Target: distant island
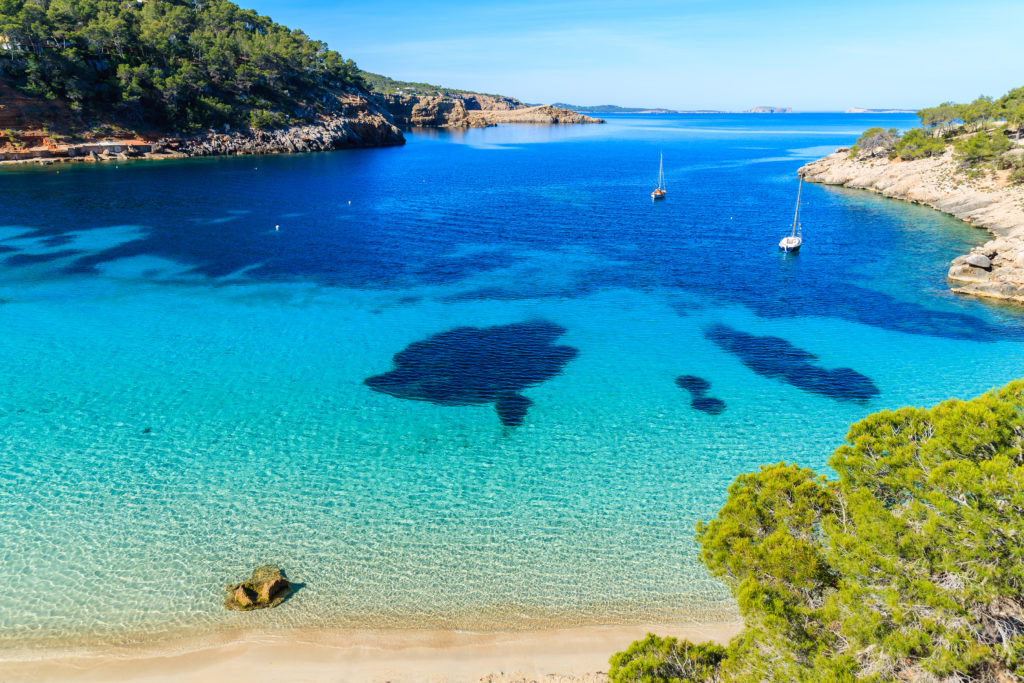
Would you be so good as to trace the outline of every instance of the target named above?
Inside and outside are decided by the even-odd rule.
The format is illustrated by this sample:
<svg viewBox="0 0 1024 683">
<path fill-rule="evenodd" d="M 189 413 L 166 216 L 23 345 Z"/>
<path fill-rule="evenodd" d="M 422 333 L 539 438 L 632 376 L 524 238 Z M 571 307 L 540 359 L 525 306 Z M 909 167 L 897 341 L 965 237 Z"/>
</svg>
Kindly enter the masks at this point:
<svg viewBox="0 0 1024 683">
<path fill-rule="evenodd" d="M 739 113 L 792 113 L 792 108 L 786 107 L 760 106 L 740 111 L 716 110 L 708 109 L 684 110 L 661 108 L 637 107 L 623 107 L 609 104 L 584 106 L 564 103 L 555 103 L 553 106 L 578 112 L 599 113 L 610 113 L 667 114 L 716 114 Z"/>
<path fill-rule="evenodd" d="M 12 0 L 5 5 L 0 30 L 0 162 L 89 160 L 299 152 L 404 144 L 403 126 L 470 127 L 512 123 L 598 123 L 596 119 L 549 106 L 532 108 L 515 99 L 401 82 L 363 71 L 327 45 L 226 0 L 105 3 L 75 3 L 73 13 L 62 4 Z"/>
<path fill-rule="evenodd" d="M 792 109 L 788 107 L 760 106 L 746 111 L 745 113 L 792 113 Z"/>
<path fill-rule="evenodd" d="M 915 113 L 916 110 L 912 109 L 907 109 L 893 108 L 887 109 L 857 108 L 855 107 L 846 109 L 844 113 L 860 113 L 883 114 L 910 113 Z"/>
</svg>

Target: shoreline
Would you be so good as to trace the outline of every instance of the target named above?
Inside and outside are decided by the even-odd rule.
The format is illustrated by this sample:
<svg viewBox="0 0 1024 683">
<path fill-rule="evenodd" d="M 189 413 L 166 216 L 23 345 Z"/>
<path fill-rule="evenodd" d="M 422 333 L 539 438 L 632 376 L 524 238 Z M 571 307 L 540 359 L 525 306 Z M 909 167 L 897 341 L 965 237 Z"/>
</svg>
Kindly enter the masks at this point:
<svg viewBox="0 0 1024 683">
<path fill-rule="evenodd" d="M 319 681 L 502 681 L 603 681 L 609 657 L 650 632 L 698 641 L 709 640 L 724 644 L 741 630 L 741 621 L 698 623 L 660 623 L 629 626 L 594 626 L 532 631 L 473 632 L 444 630 L 374 630 L 300 629 L 285 631 L 240 631 L 181 638 L 142 645 L 90 648 L 0 649 L 0 680 L 10 683 L 17 681 L 98 681 L 140 679 L 151 681 Z"/>
<path fill-rule="evenodd" d="M 928 206 L 988 232 L 992 239 L 953 259 L 947 274 L 951 291 L 959 294 L 1024 304 L 1024 185 L 1008 184 L 1008 171 L 973 179 L 960 172 L 951 150 L 940 156 L 911 161 L 893 160 L 883 157 L 849 159 L 848 148 L 840 148 L 834 153 L 802 166 L 796 173 L 808 182 L 869 190 L 891 198 Z"/>
</svg>

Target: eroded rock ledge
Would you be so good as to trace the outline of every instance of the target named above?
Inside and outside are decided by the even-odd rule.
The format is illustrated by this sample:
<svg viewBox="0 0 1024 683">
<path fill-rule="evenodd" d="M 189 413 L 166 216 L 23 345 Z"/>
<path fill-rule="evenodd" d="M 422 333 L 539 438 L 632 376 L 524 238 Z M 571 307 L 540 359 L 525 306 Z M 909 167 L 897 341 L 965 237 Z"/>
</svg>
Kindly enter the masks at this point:
<svg viewBox="0 0 1024 683">
<path fill-rule="evenodd" d="M 848 149 L 840 149 L 835 153 L 801 167 L 797 173 L 809 182 L 838 185 L 875 191 L 887 196 L 929 206 L 988 231 L 994 239 L 953 260 L 947 276 L 953 292 L 1024 303 L 1024 187 L 1007 183 L 1008 171 L 980 179 L 970 179 L 957 169 L 957 163 L 949 150 L 943 156 L 911 161 L 891 160 L 884 156 L 850 159 Z"/>
<path fill-rule="evenodd" d="M 512 98 L 468 94 L 459 96 L 399 95 L 378 95 L 381 107 L 388 111 L 397 125 L 407 127 L 458 128 L 486 127 L 505 123 L 526 123 L 550 125 L 604 123 L 603 120 L 580 114 L 568 109 L 547 105 L 531 107 Z"/>
</svg>

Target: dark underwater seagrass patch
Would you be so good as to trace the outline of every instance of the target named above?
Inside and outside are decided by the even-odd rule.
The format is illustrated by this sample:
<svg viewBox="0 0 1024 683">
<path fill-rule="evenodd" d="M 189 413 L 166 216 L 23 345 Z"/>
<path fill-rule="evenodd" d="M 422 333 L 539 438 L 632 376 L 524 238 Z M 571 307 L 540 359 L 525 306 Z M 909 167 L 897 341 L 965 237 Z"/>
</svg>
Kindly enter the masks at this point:
<svg viewBox="0 0 1024 683">
<path fill-rule="evenodd" d="M 707 395 L 711 388 L 711 382 L 695 375 L 684 375 L 676 378 L 675 382 L 677 386 L 689 392 L 691 396 L 691 407 L 701 412 L 713 415 L 718 415 L 725 411 L 726 403 L 720 399 Z"/>
<path fill-rule="evenodd" d="M 567 330 L 548 321 L 530 321 L 486 328 L 466 327 L 456 328 L 413 343 L 394 356 L 394 370 L 367 378 L 364 383 L 373 390 L 403 399 L 420 400 L 451 406 L 479 405 L 493 403 L 502 423 L 507 426 L 521 425 L 532 402 L 520 393 L 528 387 L 537 385 L 560 374 L 567 363 L 578 355 L 577 348 L 554 343 Z"/>
<path fill-rule="evenodd" d="M 849 368 L 828 369 L 816 364 L 817 358 L 814 354 L 802 349 L 779 337 L 753 335 L 722 325 L 717 325 L 706 331 L 706 337 L 724 350 L 734 355 L 747 367 L 761 376 L 777 379 L 803 390 L 846 401 L 866 401 L 878 395 L 880 391 L 869 377 Z"/>
</svg>

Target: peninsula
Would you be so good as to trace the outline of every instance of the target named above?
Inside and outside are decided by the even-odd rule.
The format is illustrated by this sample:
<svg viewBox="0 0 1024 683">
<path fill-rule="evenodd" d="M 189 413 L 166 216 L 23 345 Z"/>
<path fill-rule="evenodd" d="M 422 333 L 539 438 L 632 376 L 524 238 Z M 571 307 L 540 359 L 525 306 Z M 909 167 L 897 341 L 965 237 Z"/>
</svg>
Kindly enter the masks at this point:
<svg viewBox="0 0 1024 683">
<path fill-rule="evenodd" d="M 24 0 L 15 0 L 5 11 L 4 33 L 0 37 L 0 163 L 76 161 L 318 151 L 405 144 L 402 126 L 478 127 L 508 123 L 596 123 L 601 121 L 554 107 L 531 107 L 511 98 L 447 91 L 424 95 L 396 86 L 400 82 L 364 72 L 325 44 L 225 0 L 199 4 L 178 0 L 118 4 L 105 9 L 86 4 L 74 13 Z"/>
<path fill-rule="evenodd" d="M 953 260 L 947 276 L 953 291 L 957 293 L 1024 303 L 1024 87 L 1015 89 L 998 100 L 983 97 L 967 105 L 946 104 L 918 112 L 924 126 L 901 134 L 896 130 L 869 129 L 852 148 L 844 148 L 800 168 L 798 174 L 807 181 L 871 190 L 886 196 L 926 205 L 987 230 L 994 238 Z"/>
</svg>

